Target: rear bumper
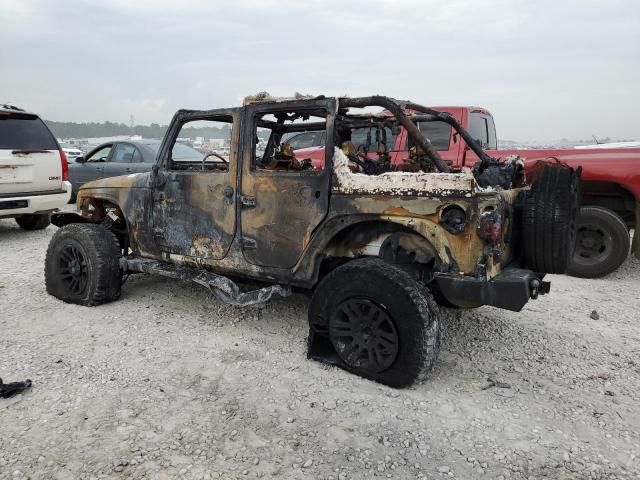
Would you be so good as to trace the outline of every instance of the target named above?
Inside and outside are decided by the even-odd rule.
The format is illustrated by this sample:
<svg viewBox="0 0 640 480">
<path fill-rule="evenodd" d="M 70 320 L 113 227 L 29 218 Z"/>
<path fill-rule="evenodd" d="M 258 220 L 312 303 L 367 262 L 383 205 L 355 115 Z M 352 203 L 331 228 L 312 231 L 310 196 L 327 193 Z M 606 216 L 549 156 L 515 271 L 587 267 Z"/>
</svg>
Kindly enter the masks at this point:
<svg viewBox="0 0 640 480">
<path fill-rule="evenodd" d="M 70 182 L 66 181 L 62 183 L 62 189 L 57 192 L 32 194 L 28 193 L 18 194 L 14 196 L 0 198 L 0 218 L 9 218 L 27 214 L 44 213 L 60 209 L 64 207 L 69 201 L 71 197 L 72 187 Z"/>
<path fill-rule="evenodd" d="M 516 268 L 505 268 L 501 273 L 489 280 L 457 274 L 445 274 L 439 273 L 435 275 L 437 284 L 443 296 L 452 304 L 462 308 L 471 308 L 488 305 L 513 311 L 520 311 L 529 300 L 539 295 L 548 293 L 550 286 L 549 282 L 543 282 L 541 276 L 529 270 Z"/>
</svg>

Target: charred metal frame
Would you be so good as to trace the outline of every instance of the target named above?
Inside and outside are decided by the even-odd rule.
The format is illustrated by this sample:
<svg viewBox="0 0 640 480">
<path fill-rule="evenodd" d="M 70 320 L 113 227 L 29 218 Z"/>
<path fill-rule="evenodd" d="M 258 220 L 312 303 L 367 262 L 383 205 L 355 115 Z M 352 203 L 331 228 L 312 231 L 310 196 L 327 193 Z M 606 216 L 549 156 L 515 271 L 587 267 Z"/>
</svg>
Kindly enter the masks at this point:
<svg viewBox="0 0 640 480">
<path fill-rule="evenodd" d="M 86 214 L 89 203 L 100 213 L 106 205 L 115 205 L 126 224 L 134 255 L 126 258 L 150 260 L 127 265 L 130 271 L 159 271 L 162 262 L 228 275 L 310 288 L 322 277 L 324 260 L 344 261 L 365 254 L 353 243 L 355 229 L 372 229 L 373 234 L 366 242 L 377 240 L 376 232 L 386 232 L 422 240 L 433 246 L 438 258 L 436 272 L 463 274 L 484 281 L 498 273 L 510 258 L 509 246 L 505 246 L 504 256 L 492 255 L 494 246 L 485 244 L 475 233 L 478 213 L 488 206 L 497 208 L 509 200 L 512 191 L 483 191 L 479 196 L 471 172 L 450 174 L 464 180 L 460 187 L 450 190 L 408 189 L 401 195 L 388 191 L 363 191 L 354 194 L 340 188 L 334 170 L 334 148 L 347 138 L 349 129 L 361 127 L 405 127 L 411 139 L 441 172 L 451 172 L 415 122 L 442 121 L 452 126 L 485 163 L 495 162 L 450 115 L 412 103 L 405 103 L 386 97 L 375 96 L 359 98 L 319 98 L 256 103 L 233 109 L 181 110 L 176 113 L 163 140 L 156 163 L 150 173 L 103 179 L 80 191 L 78 200 L 87 221 L 101 222 L 105 215 Z M 214 177 L 212 172 L 169 171 L 171 149 L 183 125 L 190 121 L 234 118 L 228 177 Z M 275 136 L 290 132 L 327 130 L 324 170 L 279 171 L 255 169 L 255 128 L 270 128 Z M 465 212 L 466 223 L 454 232 L 449 231 L 440 224 L 443 207 L 455 205 Z M 285 124 L 260 117 L 271 114 L 290 117 L 291 112 L 322 118 L 327 120 Z M 226 301 L 246 302 L 240 292 L 225 285 Z M 383 107 L 385 112 L 359 114 L 347 109 L 369 106 Z M 176 232 L 180 234 L 180 248 L 170 247 Z M 179 185 L 177 177 L 192 174 L 190 180 Z M 487 275 L 479 275 L 476 270 L 479 264 L 485 265 Z M 167 217 L 162 217 L 162 208 L 171 208 Z M 61 217 L 58 222 L 71 223 L 74 219 Z M 405 110 L 413 110 L 418 114 L 407 114 Z"/>
<path fill-rule="evenodd" d="M 400 102 L 392 98 L 381 96 L 370 96 L 372 97 L 349 98 L 341 98 L 339 105 L 341 109 L 353 107 L 360 108 L 371 106 L 379 106 L 389 111 L 407 131 L 409 135 L 414 141 L 429 157 L 440 172 L 447 173 L 451 171 L 449 167 L 429 141 L 419 129 L 415 122 L 420 121 L 442 121 L 452 126 L 465 141 L 474 153 L 480 158 L 481 164 L 480 171 L 492 164 L 497 164 L 497 160 L 487 154 L 480 145 L 458 121 L 449 114 L 410 102 Z M 404 113 L 406 109 L 417 111 L 427 115 L 415 115 L 409 116 Z"/>
</svg>

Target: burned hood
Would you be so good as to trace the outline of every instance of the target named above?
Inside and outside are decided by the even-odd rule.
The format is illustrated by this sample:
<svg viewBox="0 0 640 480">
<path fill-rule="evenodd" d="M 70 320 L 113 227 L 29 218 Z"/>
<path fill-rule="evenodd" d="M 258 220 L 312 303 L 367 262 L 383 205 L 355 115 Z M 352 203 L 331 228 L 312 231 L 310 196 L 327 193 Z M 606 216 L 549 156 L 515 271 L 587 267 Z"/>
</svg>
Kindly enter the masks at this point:
<svg viewBox="0 0 640 480">
<path fill-rule="evenodd" d="M 148 187 L 149 183 L 149 172 L 145 172 L 143 173 L 137 173 L 113 177 L 105 178 L 88 182 L 80 186 L 79 192 L 82 193 L 88 190 L 102 189 L 107 188 L 141 188 Z"/>
</svg>

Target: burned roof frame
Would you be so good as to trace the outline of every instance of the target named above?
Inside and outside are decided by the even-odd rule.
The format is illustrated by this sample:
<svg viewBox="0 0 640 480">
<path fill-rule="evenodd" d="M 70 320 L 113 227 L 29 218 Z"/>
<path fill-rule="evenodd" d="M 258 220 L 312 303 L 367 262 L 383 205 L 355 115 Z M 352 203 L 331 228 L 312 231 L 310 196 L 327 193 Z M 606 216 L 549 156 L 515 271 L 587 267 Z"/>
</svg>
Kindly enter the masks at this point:
<svg viewBox="0 0 640 480">
<path fill-rule="evenodd" d="M 206 119 L 215 116 L 235 116 L 247 109 L 258 107 L 258 111 L 271 106 L 275 112 L 285 112 L 300 109 L 308 110 L 309 116 L 335 118 L 335 123 L 350 127 L 365 126 L 372 123 L 392 124 L 396 122 L 403 126 L 414 143 L 420 147 L 433 163 L 438 171 L 446 173 L 451 171 L 449 166 L 417 126 L 417 122 L 441 121 L 450 125 L 461 137 L 480 160 L 478 171 L 481 172 L 490 166 L 495 165 L 499 162 L 486 153 L 480 144 L 452 115 L 409 101 L 400 101 L 390 97 L 376 95 L 365 97 L 338 97 L 337 102 L 337 111 L 333 112 L 320 108 L 312 108 L 310 104 L 328 98 L 324 96 L 284 99 L 268 99 L 234 108 L 205 110 L 179 110 L 174 116 L 175 125 L 181 125 L 190 120 Z M 292 123 L 287 125 L 277 122 L 261 119 L 257 125 L 264 128 L 276 128 L 283 133 L 288 132 L 319 130 L 326 128 L 332 122 Z M 378 114 L 349 114 L 349 108 L 375 107 L 383 107 L 392 115 Z M 162 164 L 168 151 L 159 151 L 158 156 L 158 165 Z M 175 127 L 166 132 L 165 136 L 175 136 Z M 417 112 L 417 114 L 406 114 L 407 109 Z"/>
</svg>

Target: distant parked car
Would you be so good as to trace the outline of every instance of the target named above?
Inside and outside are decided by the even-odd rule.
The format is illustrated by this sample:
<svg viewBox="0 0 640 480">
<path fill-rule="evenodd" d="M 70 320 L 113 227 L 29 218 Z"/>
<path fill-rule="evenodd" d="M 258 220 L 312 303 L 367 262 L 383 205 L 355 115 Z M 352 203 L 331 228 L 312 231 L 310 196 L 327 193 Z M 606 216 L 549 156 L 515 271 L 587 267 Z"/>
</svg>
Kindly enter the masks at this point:
<svg viewBox="0 0 640 480">
<path fill-rule="evenodd" d="M 104 143 L 94 148 L 85 155 L 78 156 L 70 167 L 70 180 L 73 186 L 72 203 L 75 199 L 80 185 L 98 179 L 134 173 L 150 171 L 155 161 L 160 144 L 160 140 L 127 140 Z M 199 161 L 203 158 L 203 154 L 188 146 L 177 142 L 173 151 L 173 160 L 192 161 Z"/>
<path fill-rule="evenodd" d="M 65 153 L 68 160 L 69 161 L 73 162 L 78 157 L 83 155 L 83 153 L 80 149 L 76 148 L 69 144 L 65 142 L 59 142 L 59 144 L 61 148 Z"/>
<path fill-rule="evenodd" d="M 71 194 L 71 185 L 68 180 L 68 166 L 66 157 L 50 130 L 38 116 L 13 106 L 0 105 L 0 218 L 14 218 L 20 227 L 25 230 L 38 230 L 46 228 L 50 222 L 50 214 L 64 206 L 68 201 Z"/>
</svg>

